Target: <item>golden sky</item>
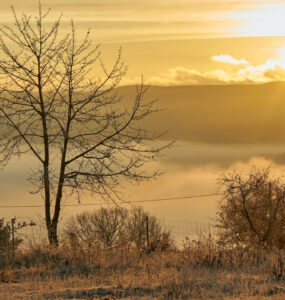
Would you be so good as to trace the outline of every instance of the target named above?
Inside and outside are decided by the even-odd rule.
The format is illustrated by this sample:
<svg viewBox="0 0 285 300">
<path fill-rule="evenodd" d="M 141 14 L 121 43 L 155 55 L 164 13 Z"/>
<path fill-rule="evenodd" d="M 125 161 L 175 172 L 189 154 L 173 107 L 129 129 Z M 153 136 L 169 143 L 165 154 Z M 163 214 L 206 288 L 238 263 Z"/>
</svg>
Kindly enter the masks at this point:
<svg viewBox="0 0 285 300">
<path fill-rule="evenodd" d="M 132 84 L 138 82 L 140 75 L 144 75 L 148 83 L 160 85 L 247 83 L 257 83 L 285 80 L 285 0 L 275 0 L 143 0 L 41 0 L 43 7 L 52 8 L 51 18 L 63 12 L 63 32 L 68 30 L 70 19 L 74 20 L 77 25 L 78 38 L 91 27 L 95 42 L 102 43 L 103 52 L 108 63 L 115 57 L 118 48 L 122 46 L 124 59 L 129 66 L 129 72 L 123 84 Z M 33 14 L 38 4 L 38 0 L 10 0 L 0 2 L 0 20 L 5 23 L 11 21 L 11 13 L 9 8 L 12 4 L 20 14 L 23 10 L 28 14 Z"/>
<path fill-rule="evenodd" d="M 59 0 L 41 0 L 43 6 L 52 8 L 56 11 L 64 13 L 64 21 L 72 18 L 81 25 L 94 26 L 101 40 L 110 41 L 162 39 L 206 37 L 245 36 L 284 35 L 282 26 L 285 9 L 285 1 L 274 0 L 154 0 Z M 15 6 L 19 11 L 32 12 L 37 5 L 37 0 L 11 0 L 0 2 L 2 21 L 10 20 L 8 10 L 11 5 Z"/>
<path fill-rule="evenodd" d="M 128 73 L 122 84 L 131 84 L 138 83 L 142 74 L 149 84 L 169 86 L 209 84 L 213 85 L 265 83 L 272 81 L 285 81 L 285 0 L 139 0 L 41 0 L 44 8 L 52 7 L 51 18 L 55 18 L 63 12 L 62 29 L 66 33 L 72 18 L 77 26 L 78 39 L 91 27 L 95 43 L 102 43 L 102 53 L 107 63 L 112 63 L 120 46 L 123 50 L 123 58 L 129 67 Z M 171 92 L 166 88 L 160 88 L 158 92 L 152 91 L 154 98 L 162 99 L 162 107 L 168 108 L 168 112 L 149 123 L 157 128 L 170 131 L 170 138 L 178 140 L 175 149 L 167 154 L 159 163 L 165 174 L 157 181 L 137 187 L 126 188 L 127 200 L 162 198 L 209 193 L 215 192 L 217 175 L 235 168 L 249 169 L 253 165 L 272 165 L 281 174 L 285 172 L 284 137 L 279 128 L 285 128 L 282 115 L 283 100 L 280 95 L 284 95 L 285 85 L 272 84 L 258 90 L 252 90 L 248 85 L 242 93 L 234 87 L 220 87 L 215 90 L 196 87 L 187 92 L 180 88 Z M 38 198 L 27 193 L 30 187 L 25 180 L 32 161 L 28 158 L 12 162 L 10 166 L 0 173 L 0 202 L 4 204 L 16 204 L 32 205 L 40 203 Z M 178 203 L 167 202 L 148 204 L 147 208 L 158 215 L 168 218 L 178 218 L 196 220 L 207 220 L 215 214 L 215 199 L 202 199 L 197 202 L 185 200 Z M 35 14 L 38 0 L 1 0 L 0 5 L 0 25 L 12 21 L 10 6 L 15 6 L 16 11 Z M 4 215 L 10 217 L 15 215 L 15 210 L 5 210 Z M 30 212 L 23 209 L 16 214 L 23 217 Z"/>
</svg>

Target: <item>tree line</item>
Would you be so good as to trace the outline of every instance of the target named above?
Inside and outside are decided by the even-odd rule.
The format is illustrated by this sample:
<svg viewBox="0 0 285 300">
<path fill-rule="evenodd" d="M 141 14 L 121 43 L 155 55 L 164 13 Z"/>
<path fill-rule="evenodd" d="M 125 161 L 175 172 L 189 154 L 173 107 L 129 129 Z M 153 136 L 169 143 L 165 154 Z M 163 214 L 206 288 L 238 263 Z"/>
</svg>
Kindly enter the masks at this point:
<svg viewBox="0 0 285 300">
<path fill-rule="evenodd" d="M 60 238 L 61 244 L 67 246 L 74 251 L 91 252 L 97 252 L 101 250 L 122 249 L 134 250 L 140 253 L 149 253 L 155 251 L 166 251 L 174 248 L 174 240 L 169 230 L 166 230 L 156 216 L 150 214 L 140 207 L 133 207 L 129 209 L 116 206 L 114 207 L 102 208 L 92 211 L 86 211 L 68 218 L 65 223 Z M 1 261 L 5 261 L 14 259 L 15 251 L 20 247 L 24 240 L 18 236 L 15 230 L 15 239 L 12 241 L 12 232 L 10 223 L 5 224 L 4 219 L 0 219 L 0 255 Z"/>
</svg>

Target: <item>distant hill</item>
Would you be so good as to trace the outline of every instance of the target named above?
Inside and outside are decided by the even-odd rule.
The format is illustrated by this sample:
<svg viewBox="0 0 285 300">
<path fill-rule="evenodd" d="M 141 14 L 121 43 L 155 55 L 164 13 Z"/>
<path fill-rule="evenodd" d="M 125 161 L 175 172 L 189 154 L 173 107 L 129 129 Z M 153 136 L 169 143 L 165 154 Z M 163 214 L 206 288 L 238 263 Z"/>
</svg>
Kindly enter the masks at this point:
<svg viewBox="0 0 285 300">
<path fill-rule="evenodd" d="M 157 113 L 144 122 L 144 126 L 155 130 L 159 132 L 168 130 L 166 138 L 185 140 L 194 142 L 211 143 L 285 143 L 285 83 L 278 82 L 259 85 L 224 85 L 174 86 L 168 87 L 150 86 L 146 96 L 147 99 L 158 99 L 157 106 L 166 110 Z M 135 94 L 135 86 L 126 86 L 118 88 L 119 94 L 124 94 L 129 102 Z"/>
</svg>

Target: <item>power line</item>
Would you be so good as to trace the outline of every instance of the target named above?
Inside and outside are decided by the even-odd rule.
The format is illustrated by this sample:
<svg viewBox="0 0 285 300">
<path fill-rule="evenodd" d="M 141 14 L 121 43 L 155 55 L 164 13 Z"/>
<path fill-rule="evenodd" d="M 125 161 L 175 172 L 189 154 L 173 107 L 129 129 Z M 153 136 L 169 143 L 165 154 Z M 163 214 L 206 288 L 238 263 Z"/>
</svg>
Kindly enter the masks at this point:
<svg viewBox="0 0 285 300">
<path fill-rule="evenodd" d="M 125 204 L 140 203 L 153 202 L 168 201 L 179 200 L 197 198 L 216 196 L 221 195 L 217 193 L 211 193 L 213 194 L 208 194 L 194 195 L 178 197 L 166 198 L 150 199 L 144 200 L 126 201 L 122 201 L 118 204 Z M 70 204 L 60 205 L 63 207 L 71 207 L 88 206 L 109 205 L 113 205 L 118 203 L 110 202 L 106 202 L 108 203 L 95 203 L 75 204 Z M 15 205 L 0 205 L 0 208 L 41 208 L 45 206 L 43 205 L 19 205 L 21 206 Z"/>
</svg>

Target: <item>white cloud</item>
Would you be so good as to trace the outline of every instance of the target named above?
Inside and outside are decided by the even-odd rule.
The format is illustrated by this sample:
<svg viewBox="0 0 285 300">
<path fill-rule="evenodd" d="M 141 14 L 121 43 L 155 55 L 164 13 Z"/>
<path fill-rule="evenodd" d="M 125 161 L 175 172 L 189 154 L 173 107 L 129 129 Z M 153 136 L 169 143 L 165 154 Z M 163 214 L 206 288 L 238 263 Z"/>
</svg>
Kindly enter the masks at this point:
<svg viewBox="0 0 285 300">
<path fill-rule="evenodd" d="M 229 55 L 216 55 L 211 57 L 211 59 L 214 61 L 225 63 L 236 65 L 248 65 L 249 63 L 244 59 L 239 59 L 241 60 L 236 59 Z"/>
<path fill-rule="evenodd" d="M 264 83 L 274 81 L 285 81 L 285 66 L 276 60 L 267 60 L 264 64 L 256 65 L 252 65 L 243 59 L 239 60 L 234 58 L 229 55 L 217 55 L 212 57 L 213 60 L 228 64 L 226 68 L 215 69 L 210 71 L 202 72 L 196 69 L 181 67 L 172 68 L 168 72 L 160 74 L 149 79 L 148 84 L 165 85 L 182 85 L 205 84 L 235 84 Z"/>
</svg>

